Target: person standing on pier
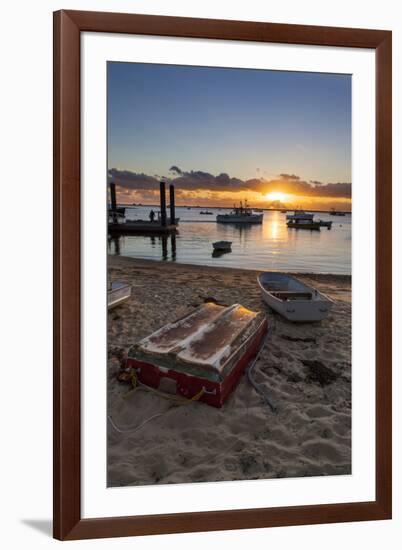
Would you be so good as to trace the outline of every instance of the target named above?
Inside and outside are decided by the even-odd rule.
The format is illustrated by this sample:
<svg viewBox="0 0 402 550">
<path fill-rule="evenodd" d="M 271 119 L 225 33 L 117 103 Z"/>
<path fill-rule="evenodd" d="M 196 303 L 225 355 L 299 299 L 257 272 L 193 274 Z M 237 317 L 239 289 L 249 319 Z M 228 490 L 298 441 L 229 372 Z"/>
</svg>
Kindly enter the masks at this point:
<svg viewBox="0 0 402 550">
<path fill-rule="evenodd" d="M 149 216 L 151 222 L 153 222 L 155 217 L 155 212 L 151 209 Z"/>
</svg>

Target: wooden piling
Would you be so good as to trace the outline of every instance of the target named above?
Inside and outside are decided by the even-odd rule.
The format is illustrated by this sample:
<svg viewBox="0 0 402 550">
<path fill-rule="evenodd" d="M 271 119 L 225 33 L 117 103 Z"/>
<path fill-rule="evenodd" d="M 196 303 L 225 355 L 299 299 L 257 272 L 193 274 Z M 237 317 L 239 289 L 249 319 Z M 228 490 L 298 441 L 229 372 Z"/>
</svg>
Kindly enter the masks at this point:
<svg viewBox="0 0 402 550">
<path fill-rule="evenodd" d="M 175 192 L 174 185 L 170 183 L 169 189 L 170 209 L 170 223 L 171 225 L 175 225 Z"/>
<path fill-rule="evenodd" d="M 162 227 L 166 227 L 167 223 L 166 208 L 166 195 L 165 182 L 161 181 L 160 184 L 160 201 L 161 219 L 161 223 Z"/>
<path fill-rule="evenodd" d="M 115 183 L 111 182 L 110 185 L 111 204 L 111 210 L 115 212 L 117 207 L 116 198 L 116 192 Z"/>
</svg>

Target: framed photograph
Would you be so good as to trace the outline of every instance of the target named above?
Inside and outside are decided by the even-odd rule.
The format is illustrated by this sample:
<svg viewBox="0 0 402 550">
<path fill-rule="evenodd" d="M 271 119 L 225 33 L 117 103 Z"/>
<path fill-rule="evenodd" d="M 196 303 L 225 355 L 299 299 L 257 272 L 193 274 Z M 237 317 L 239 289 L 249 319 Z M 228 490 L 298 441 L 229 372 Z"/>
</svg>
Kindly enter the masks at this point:
<svg viewBox="0 0 402 550">
<path fill-rule="evenodd" d="M 61 10 L 54 14 L 54 534 L 61 540 L 387 519 L 391 517 L 391 43 L 390 31 Z"/>
</svg>

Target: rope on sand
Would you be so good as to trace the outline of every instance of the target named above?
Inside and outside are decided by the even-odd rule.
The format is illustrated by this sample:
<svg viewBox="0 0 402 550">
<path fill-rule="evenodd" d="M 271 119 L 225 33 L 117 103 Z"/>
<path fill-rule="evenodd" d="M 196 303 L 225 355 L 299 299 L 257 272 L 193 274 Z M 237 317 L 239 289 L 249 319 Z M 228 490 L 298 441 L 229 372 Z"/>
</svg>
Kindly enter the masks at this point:
<svg viewBox="0 0 402 550">
<path fill-rule="evenodd" d="M 263 388 L 261 384 L 256 383 L 252 375 L 253 371 L 258 360 L 264 347 L 272 333 L 273 330 L 270 326 L 259 350 L 253 361 L 250 365 L 247 370 L 247 377 L 251 385 L 262 397 L 264 401 L 270 408 L 273 413 L 277 414 L 278 408 Z"/>
<path fill-rule="evenodd" d="M 139 430 L 149 422 L 154 419 L 162 416 L 171 411 L 175 407 L 188 405 L 199 400 L 206 390 L 203 388 L 195 395 L 189 399 L 183 399 L 183 398 L 175 400 L 175 405 L 169 409 L 161 413 L 158 413 L 152 416 L 145 420 L 140 424 L 136 426 L 132 426 L 123 428 L 117 426 L 112 417 L 108 414 L 108 419 L 112 426 L 117 432 L 122 434 L 127 433 L 134 433 Z M 167 394 L 163 394 L 162 392 L 156 392 L 161 396 L 167 398 L 173 397 Z"/>
</svg>

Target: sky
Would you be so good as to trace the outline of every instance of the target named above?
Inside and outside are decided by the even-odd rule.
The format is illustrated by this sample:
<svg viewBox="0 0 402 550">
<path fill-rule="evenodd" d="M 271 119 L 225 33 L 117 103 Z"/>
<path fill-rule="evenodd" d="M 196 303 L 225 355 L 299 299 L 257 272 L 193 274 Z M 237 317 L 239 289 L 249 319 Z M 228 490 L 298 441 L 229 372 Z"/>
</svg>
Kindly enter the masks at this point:
<svg viewBox="0 0 402 550">
<path fill-rule="evenodd" d="M 351 75 L 330 74 L 108 62 L 108 161 L 109 179 L 117 184 L 119 202 L 139 202 L 153 204 L 157 202 L 158 181 L 162 178 L 175 183 L 178 204 L 207 204 L 228 205 L 245 198 L 261 206 L 268 206 L 274 201 L 282 204 L 329 205 L 350 209 L 351 185 Z"/>
</svg>

